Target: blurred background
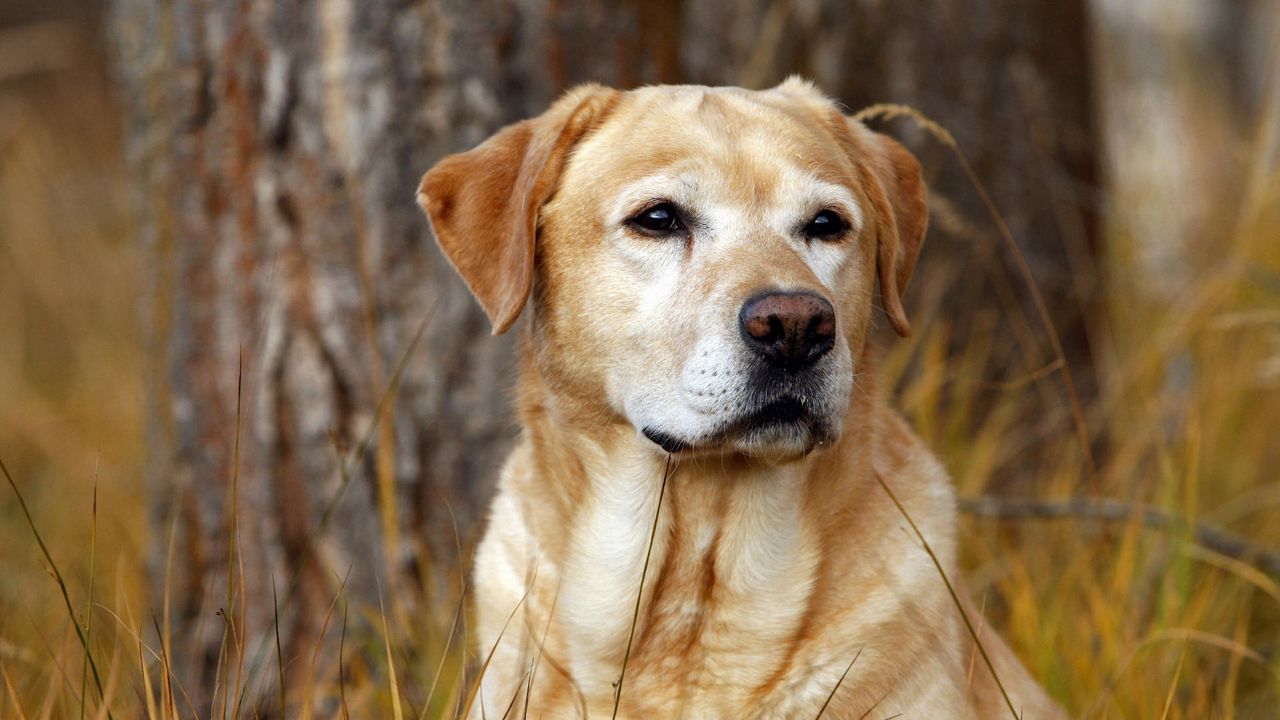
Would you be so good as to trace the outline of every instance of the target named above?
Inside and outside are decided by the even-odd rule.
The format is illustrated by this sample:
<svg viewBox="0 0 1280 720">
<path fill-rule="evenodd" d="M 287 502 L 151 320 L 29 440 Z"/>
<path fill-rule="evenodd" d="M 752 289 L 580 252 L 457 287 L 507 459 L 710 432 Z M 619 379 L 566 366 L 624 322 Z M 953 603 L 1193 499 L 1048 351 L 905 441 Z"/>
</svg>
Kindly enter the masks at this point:
<svg viewBox="0 0 1280 720">
<path fill-rule="evenodd" d="M 413 197 L 418 179 L 437 157 L 475 145 L 504 124 L 538 113 L 564 89 L 589 79 L 620 87 L 681 82 L 769 87 L 799 72 L 853 111 L 877 103 L 907 104 L 949 132 L 975 175 L 937 134 L 908 115 L 883 108 L 868 123 L 901 139 L 921 158 L 931 190 L 931 229 L 907 300 L 916 333 L 906 342 L 882 331 L 883 369 L 895 402 L 951 470 L 963 501 L 964 564 L 980 605 L 1054 695 L 1078 717 L 1271 718 L 1280 703 L 1280 7 L 1274 0 L 941 0 L 925 3 L 817 0 L 633 1 L 240 0 L 236 2 L 0 0 L 0 458 L 11 481 L 0 487 L 0 717 L 451 716 L 466 704 L 477 662 L 466 635 L 465 573 L 498 465 L 512 439 L 513 333 L 498 339 L 437 251 Z"/>
</svg>

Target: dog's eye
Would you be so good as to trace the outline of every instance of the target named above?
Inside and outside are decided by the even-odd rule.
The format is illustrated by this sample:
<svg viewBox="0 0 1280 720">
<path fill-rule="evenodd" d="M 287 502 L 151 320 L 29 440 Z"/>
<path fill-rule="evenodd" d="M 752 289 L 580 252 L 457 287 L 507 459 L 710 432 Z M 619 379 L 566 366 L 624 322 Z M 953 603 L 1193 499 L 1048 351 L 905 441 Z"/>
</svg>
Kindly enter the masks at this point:
<svg viewBox="0 0 1280 720">
<path fill-rule="evenodd" d="M 682 228 L 677 209 L 672 203 L 663 202 L 647 208 L 629 220 L 629 224 L 645 233 L 653 235 L 664 235 L 674 233 Z"/>
<path fill-rule="evenodd" d="M 849 227 L 840 215 L 831 210 L 822 210 L 807 223 L 803 230 L 804 235 L 811 239 L 832 239 L 844 233 Z"/>
</svg>

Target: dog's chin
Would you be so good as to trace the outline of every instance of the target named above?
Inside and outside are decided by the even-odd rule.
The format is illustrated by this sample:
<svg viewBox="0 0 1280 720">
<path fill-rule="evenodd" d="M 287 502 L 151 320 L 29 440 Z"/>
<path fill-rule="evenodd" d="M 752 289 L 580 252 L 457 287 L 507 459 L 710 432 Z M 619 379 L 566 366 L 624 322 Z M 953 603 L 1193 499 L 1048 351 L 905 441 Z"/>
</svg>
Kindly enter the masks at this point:
<svg viewBox="0 0 1280 720">
<path fill-rule="evenodd" d="M 796 400 L 783 399 L 764 406 L 745 416 L 726 423 L 722 430 L 695 438 L 687 438 L 669 430 L 648 426 L 642 427 L 642 434 L 658 448 L 672 455 L 683 458 L 703 456 L 734 455 L 774 462 L 797 460 L 834 443 L 839 433 L 838 422 L 812 413 Z"/>
<path fill-rule="evenodd" d="M 801 459 L 830 442 L 829 435 L 820 428 L 814 427 L 812 423 L 790 422 L 792 423 L 776 423 L 743 431 L 741 435 L 728 441 L 725 446 L 732 452 L 753 458 L 775 462 L 779 462 Z"/>
</svg>

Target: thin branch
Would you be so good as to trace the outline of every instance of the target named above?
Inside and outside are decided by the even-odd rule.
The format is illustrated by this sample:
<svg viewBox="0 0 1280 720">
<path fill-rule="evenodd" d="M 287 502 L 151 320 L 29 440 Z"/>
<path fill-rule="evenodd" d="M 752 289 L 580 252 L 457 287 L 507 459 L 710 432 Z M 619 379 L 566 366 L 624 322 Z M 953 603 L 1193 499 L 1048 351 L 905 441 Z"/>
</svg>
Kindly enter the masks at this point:
<svg viewBox="0 0 1280 720">
<path fill-rule="evenodd" d="M 1235 534 L 1198 522 L 1192 522 L 1148 505 L 1107 498 L 1092 498 L 1048 499 L 999 497 L 990 495 L 960 499 L 959 504 L 961 511 L 975 516 L 1005 519 L 1075 519 L 1102 522 L 1113 522 L 1137 517 L 1148 528 L 1169 532 L 1185 527 L 1189 529 L 1197 544 L 1233 559 L 1252 563 L 1272 575 L 1280 577 L 1280 551 L 1260 545 Z"/>
</svg>

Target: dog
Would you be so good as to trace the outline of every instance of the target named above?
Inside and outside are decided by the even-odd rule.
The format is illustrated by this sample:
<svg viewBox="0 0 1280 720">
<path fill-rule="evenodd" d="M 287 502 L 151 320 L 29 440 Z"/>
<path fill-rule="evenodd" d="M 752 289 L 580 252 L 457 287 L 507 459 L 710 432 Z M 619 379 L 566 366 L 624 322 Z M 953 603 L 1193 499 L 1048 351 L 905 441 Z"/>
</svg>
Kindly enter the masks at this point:
<svg viewBox="0 0 1280 720">
<path fill-rule="evenodd" d="M 520 339 L 519 411 L 523 430 L 503 469 L 474 567 L 474 638 L 484 673 L 471 717 L 780 718 L 804 717 L 1059 718 L 1062 712 L 967 601 L 959 602 L 975 630 L 969 631 L 943 577 L 956 578 L 956 501 L 945 470 L 878 392 L 868 337 L 876 295 L 893 330 L 910 333 L 901 298 L 926 235 L 927 199 L 920 164 L 903 146 L 847 117 L 810 83 L 795 77 L 768 91 L 660 85 L 625 91 L 587 84 L 568 92 L 539 117 L 512 124 L 471 150 L 443 158 L 423 176 L 418 197 L 439 244 L 500 335 L 530 306 Z"/>
</svg>

